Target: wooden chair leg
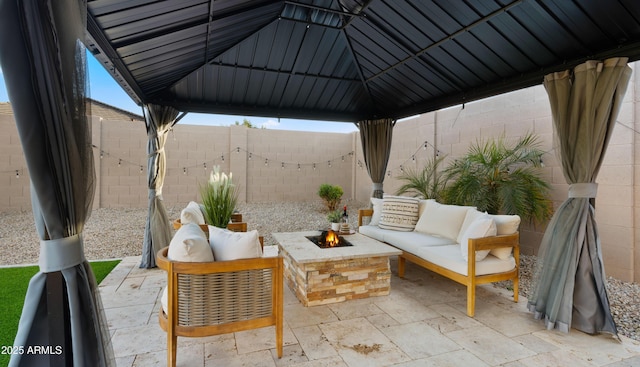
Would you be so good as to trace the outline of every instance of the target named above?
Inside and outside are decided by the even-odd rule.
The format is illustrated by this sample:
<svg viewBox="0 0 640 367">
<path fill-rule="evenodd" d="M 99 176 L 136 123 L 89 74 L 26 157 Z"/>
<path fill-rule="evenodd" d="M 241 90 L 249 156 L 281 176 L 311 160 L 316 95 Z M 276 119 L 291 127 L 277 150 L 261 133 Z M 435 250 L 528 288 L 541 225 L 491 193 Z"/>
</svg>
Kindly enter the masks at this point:
<svg viewBox="0 0 640 367">
<path fill-rule="evenodd" d="M 519 278 L 517 277 L 516 276 L 513 280 L 514 302 L 516 303 L 518 302 L 519 290 Z"/>
<path fill-rule="evenodd" d="M 475 311 L 475 284 L 468 284 L 467 287 L 467 315 L 470 317 L 474 317 Z"/>
<path fill-rule="evenodd" d="M 177 336 L 175 335 L 171 335 L 167 332 L 167 339 L 168 343 L 167 348 L 167 366 L 170 367 L 174 367 L 176 366 L 177 354 Z"/>
<path fill-rule="evenodd" d="M 278 358 L 282 358 L 283 352 L 283 295 L 284 291 L 283 268 L 284 266 L 281 257 L 280 261 L 276 276 L 277 276 L 278 281 L 276 293 L 277 302 L 276 307 L 276 346 Z"/>
<path fill-rule="evenodd" d="M 405 270 L 406 260 L 401 254 L 398 258 L 398 277 L 403 278 L 404 278 Z"/>
</svg>

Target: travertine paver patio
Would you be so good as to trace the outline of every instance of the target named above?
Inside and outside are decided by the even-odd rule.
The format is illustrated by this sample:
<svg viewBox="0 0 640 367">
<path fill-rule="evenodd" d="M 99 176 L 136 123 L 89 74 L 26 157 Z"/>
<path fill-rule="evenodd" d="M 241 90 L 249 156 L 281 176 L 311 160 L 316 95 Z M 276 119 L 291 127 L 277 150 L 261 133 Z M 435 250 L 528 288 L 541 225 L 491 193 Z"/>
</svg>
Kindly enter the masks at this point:
<svg viewBox="0 0 640 367">
<path fill-rule="evenodd" d="M 284 329 L 284 357 L 278 360 L 275 353 L 274 330 L 267 328 L 205 338 L 178 338 L 178 366 L 198 367 L 203 366 L 431 366 L 607 366 L 616 367 L 640 365 L 640 343 L 623 337 L 621 343 L 606 335 L 592 336 L 573 330 L 568 334 L 547 330 L 526 311 L 526 298 L 514 305 L 507 291 L 489 286 L 478 287 L 475 319 L 465 315 L 465 288 L 416 266 L 408 265 L 405 280 L 392 275 L 391 295 L 305 308 L 285 286 Z M 110 328 L 115 356 L 119 367 L 144 366 L 162 366 L 166 364 L 166 335 L 159 327 L 157 319 L 161 292 L 166 280 L 164 271 L 139 269 L 140 257 L 131 257 L 123 260 L 101 284 L 101 293 Z M 392 259 L 392 270 L 396 275 L 396 263 Z"/>
</svg>

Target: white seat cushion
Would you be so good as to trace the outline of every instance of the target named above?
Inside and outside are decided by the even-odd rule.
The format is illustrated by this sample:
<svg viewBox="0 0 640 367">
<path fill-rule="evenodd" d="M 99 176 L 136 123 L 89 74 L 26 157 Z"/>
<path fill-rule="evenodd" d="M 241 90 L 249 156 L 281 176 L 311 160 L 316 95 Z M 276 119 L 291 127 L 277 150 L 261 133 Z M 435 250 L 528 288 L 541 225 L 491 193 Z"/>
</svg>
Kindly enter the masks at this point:
<svg viewBox="0 0 640 367">
<path fill-rule="evenodd" d="M 384 195 L 383 200 L 382 213 L 378 225 L 380 228 L 399 231 L 413 231 L 418 220 L 419 199 L 409 197 L 399 196 Z"/>
<path fill-rule="evenodd" d="M 359 232 L 360 233 L 367 236 L 375 239 L 382 242 L 385 242 L 384 234 L 392 231 L 388 230 L 382 229 L 380 227 L 373 225 L 366 225 L 364 226 L 360 226 L 358 230 Z"/>
<path fill-rule="evenodd" d="M 435 201 L 427 201 L 424 213 L 420 217 L 415 227 L 416 231 L 440 236 L 449 238 L 456 241 L 467 212 L 471 207 L 465 206 L 449 205 L 441 204 Z"/>
<path fill-rule="evenodd" d="M 262 257 L 262 251 L 257 230 L 245 232 L 236 232 L 212 226 L 208 226 L 209 230 L 209 242 L 214 254 L 216 261 L 226 261 L 251 258 Z"/>
<path fill-rule="evenodd" d="M 421 247 L 416 255 L 428 261 L 446 268 L 454 272 L 467 276 L 468 265 L 462 256 L 459 245 L 454 245 L 433 247 Z M 476 275 L 481 275 L 492 274 L 510 271 L 515 268 L 515 259 L 511 256 L 503 260 L 490 254 L 481 261 L 476 262 Z"/>
<path fill-rule="evenodd" d="M 388 231 L 384 236 L 385 242 L 404 251 L 414 254 L 422 247 L 451 245 L 456 243 L 454 241 L 448 238 L 416 232 L 408 232 Z"/>
</svg>

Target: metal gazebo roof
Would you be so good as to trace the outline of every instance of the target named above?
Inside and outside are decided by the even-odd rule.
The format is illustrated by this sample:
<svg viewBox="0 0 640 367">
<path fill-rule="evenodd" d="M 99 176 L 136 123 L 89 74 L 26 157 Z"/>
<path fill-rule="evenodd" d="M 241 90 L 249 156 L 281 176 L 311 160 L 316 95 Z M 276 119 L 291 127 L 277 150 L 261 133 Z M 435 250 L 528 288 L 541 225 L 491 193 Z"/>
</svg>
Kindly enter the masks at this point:
<svg viewBox="0 0 640 367">
<path fill-rule="evenodd" d="M 139 0 L 88 0 L 87 46 L 136 102 L 170 105 L 182 111 L 350 121 L 380 117 L 400 118 L 474 100 L 541 83 L 544 74 L 572 67 L 586 60 L 626 55 L 633 62 L 640 58 L 640 2 L 633 0 L 449 0 L 413 1 L 370 0 L 299 0 L 291 1 L 255 0 L 175 0 L 161 1 Z"/>
</svg>

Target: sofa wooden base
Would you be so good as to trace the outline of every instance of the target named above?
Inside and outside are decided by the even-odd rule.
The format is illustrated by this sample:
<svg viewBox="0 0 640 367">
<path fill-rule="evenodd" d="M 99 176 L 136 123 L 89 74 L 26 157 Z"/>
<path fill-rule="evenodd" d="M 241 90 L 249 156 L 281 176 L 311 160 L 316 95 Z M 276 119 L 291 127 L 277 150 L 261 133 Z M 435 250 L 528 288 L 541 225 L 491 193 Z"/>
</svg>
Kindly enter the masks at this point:
<svg viewBox="0 0 640 367">
<path fill-rule="evenodd" d="M 518 302 L 519 282 L 519 247 L 514 245 L 514 258 L 516 262 L 516 266 L 512 271 L 500 273 L 483 275 L 468 276 L 455 272 L 443 267 L 425 260 L 408 252 L 403 251 L 403 254 L 398 257 L 398 277 L 404 278 L 406 260 L 452 280 L 467 287 L 467 315 L 471 317 L 475 315 L 475 298 L 476 285 L 496 282 L 506 280 L 512 280 L 513 284 L 514 298 L 514 302 Z M 517 242 L 518 234 L 506 236 L 495 236 L 498 237 L 515 237 Z M 475 267 L 474 261 L 469 261 L 470 266 Z M 503 243 L 495 248 L 506 247 Z M 470 239 L 470 241 L 477 241 L 483 239 Z M 468 271 L 468 274 L 474 274 L 474 271 Z"/>
</svg>

